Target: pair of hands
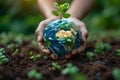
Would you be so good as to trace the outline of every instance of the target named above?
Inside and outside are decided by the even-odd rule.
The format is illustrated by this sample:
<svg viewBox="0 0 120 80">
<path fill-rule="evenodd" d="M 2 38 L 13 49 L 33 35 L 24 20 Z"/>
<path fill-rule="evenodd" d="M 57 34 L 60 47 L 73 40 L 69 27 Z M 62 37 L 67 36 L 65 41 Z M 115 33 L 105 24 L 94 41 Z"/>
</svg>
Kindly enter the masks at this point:
<svg viewBox="0 0 120 80">
<path fill-rule="evenodd" d="M 58 19 L 55 17 L 51 17 L 51 18 L 44 20 L 41 22 L 40 23 L 37 29 L 36 28 L 36 33 L 35 31 L 37 38 L 38 42 L 40 51 L 45 54 L 48 55 L 53 59 L 57 59 L 59 57 L 57 55 L 52 53 L 52 55 L 49 49 L 45 47 L 44 43 L 43 34 L 44 29 L 49 23 L 54 21 Z M 79 28 L 81 32 L 82 36 L 82 42 L 81 46 L 77 49 L 75 49 L 70 53 L 69 53 L 64 57 L 68 58 L 71 58 L 73 54 L 74 55 L 75 55 L 85 50 L 86 44 L 86 40 L 88 36 L 88 33 L 86 27 L 84 23 L 75 18 L 69 18 L 67 19 L 75 23 Z"/>
</svg>

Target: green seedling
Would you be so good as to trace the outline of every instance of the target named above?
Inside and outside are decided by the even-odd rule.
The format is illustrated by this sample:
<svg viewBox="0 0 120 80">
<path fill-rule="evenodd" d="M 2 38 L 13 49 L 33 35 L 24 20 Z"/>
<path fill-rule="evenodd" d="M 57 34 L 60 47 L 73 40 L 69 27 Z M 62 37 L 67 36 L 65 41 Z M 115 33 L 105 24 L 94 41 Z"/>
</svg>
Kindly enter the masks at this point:
<svg viewBox="0 0 120 80">
<path fill-rule="evenodd" d="M 20 46 L 17 44 L 10 43 L 12 44 L 8 44 L 7 47 L 9 49 L 15 49 L 13 48 Z"/>
<path fill-rule="evenodd" d="M 57 70 L 60 70 L 61 68 L 61 66 L 56 62 L 54 62 L 50 65 L 53 66 L 48 69 L 53 71 Z"/>
<path fill-rule="evenodd" d="M 114 69 L 112 73 L 113 76 L 115 80 L 120 80 L 120 69 Z"/>
<path fill-rule="evenodd" d="M 104 43 L 103 46 L 104 46 L 104 50 L 108 51 L 111 50 L 112 47 L 111 46 L 109 43 Z"/>
<path fill-rule="evenodd" d="M 87 54 L 86 55 L 89 60 L 93 60 L 93 59 L 95 55 L 93 52 L 87 52 Z"/>
<path fill-rule="evenodd" d="M 111 45 L 109 43 L 105 43 L 99 42 L 95 44 L 95 50 L 94 48 L 95 53 L 100 55 L 104 52 L 102 51 L 109 51 L 111 49 Z"/>
<path fill-rule="evenodd" d="M 42 78 L 42 74 L 40 72 L 36 72 L 38 71 L 34 69 L 30 71 L 29 70 L 28 74 L 27 74 L 30 79 L 32 78 L 33 79 L 41 80 Z"/>
<path fill-rule="evenodd" d="M 95 44 L 95 50 L 94 50 L 97 54 L 101 55 L 103 53 L 104 47 L 102 42 L 99 42 Z"/>
<path fill-rule="evenodd" d="M 116 55 L 119 56 L 120 56 L 120 49 L 117 49 L 116 51 Z"/>
<path fill-rule="evenodd" d="M 0 54 L 4 54 L 5 52 L 3 48 L 0 48 Z"/>
<path fill-rule="evenodd" d="M 88 77 L 85 75 L 81 73 L 76 73 L 78 74 L 72 75 L 70 76 L 70 80 L 88 80 Z"/>
<path fill-rule="evenodd" d="M 9 62 L 9 60 L 4 54 L 5 52 L 3 48 L 0 48 L 0 65 L 5 63 Z"/>
<path fill-rule="evenodd" d="M 12 56 L 17 55 L 19 51 L 19 49 L 15 49 L 15 50 L 12 54 Z"/>
<path fill-rule="evenodd" d="M 69 3 L 60 4 L 60 6 L 56 1 L 54 4 L 55 9 L 56 8 L 58 9 L 56 11 L 52 11 L 52 12 L 55 16 L 59 16 L 60 21 L 62 18 L 69 18 L 71 16 L 68 12 L 67 14 L 66 11 L 69 7 Z"/>
<path fill-rule="evenodd" d="M 61 72 L 63 75 L 67 75 L 68 74 L 73 75 L 78 73 L 78 69 L 75 65 L 74 67 L 72 63 L 67 63 L 66 65 L 66 69 L 65 67 Z"/>
<path fill-rule="evenodd" d="M 14 48 L 14 44 L 11 44 L 7 45 L 7 48 L 12 49 Z"/>
<path fill-rule="evenodd" d="M 41 55 L 39 54 L 33 53 L 33 51 L 31 51 L 29 52 L 30 58 L 31 59 L 34 61 L 35 61 L 41 57 Z"/>
<path fill-rule="evenodd" d="M 48 59 L 48 56 L 43 56 L 44 59 Z"/>
<path fill-rule="evenodd" d="M 31 56 L 30 59 L 33 59 L 31 60 L 35 61 L 41 57 L 41 55 L 39 54 L 35 54 Z"/>
</svg>

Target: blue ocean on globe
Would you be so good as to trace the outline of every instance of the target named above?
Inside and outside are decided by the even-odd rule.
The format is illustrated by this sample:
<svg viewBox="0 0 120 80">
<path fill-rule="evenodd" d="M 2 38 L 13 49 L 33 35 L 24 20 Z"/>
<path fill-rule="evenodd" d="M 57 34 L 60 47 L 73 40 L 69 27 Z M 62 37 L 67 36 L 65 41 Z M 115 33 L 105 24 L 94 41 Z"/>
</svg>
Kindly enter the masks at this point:
<svg viewBox="0 0 120 80">
<path fill-rule="evenodd" d="M 71 51 L 80 47 L 81 43 L 81 35 L 80 30 L 72 21 L 65 19 L 61 19 L 63 20 L 56 20 L 50 23 L 45 27 L 44 32 L 44 42 L 46 47 L 53 53 L 57 54 L 59 56 L 64 56 L 69 53 L 71 53 Z"/>
</svg>

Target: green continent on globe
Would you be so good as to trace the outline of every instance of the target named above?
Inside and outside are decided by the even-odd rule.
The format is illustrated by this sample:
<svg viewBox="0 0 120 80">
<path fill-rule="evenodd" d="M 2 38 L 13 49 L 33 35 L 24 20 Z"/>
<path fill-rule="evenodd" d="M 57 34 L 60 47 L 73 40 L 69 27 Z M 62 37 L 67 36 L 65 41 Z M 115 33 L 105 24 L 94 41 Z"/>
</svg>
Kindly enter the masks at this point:
<svg viewBox="0 0 120 80">
<path fill-rule="evenodd" d="M 81 34 L 79 28 L 71 21 L 64 19 L 60 20 L 57 20 L 49 24 L 48 25 L 45 29 L 44 32 L 44 41 L 47 48 L 49 48 L 52 53 L 56 53 L 57 55 L 62 56 L 67 55 L 65 54 L 69 53 L 74 49 L 76 49 L 80 47 L 81 41 Z"/>
<path fill-rule="evenodd" d="M 58 40 L 62 40 L 65 41 L 65 46 L 67 51 L 69 51 L 73 48 L 72 47 L 74 44 L 76 37 L 77 33 L 72 27 L 71 30 L 65 31 L 66 30 L 61 30 L 56 33 L 56 37 Z"/>
</svg>

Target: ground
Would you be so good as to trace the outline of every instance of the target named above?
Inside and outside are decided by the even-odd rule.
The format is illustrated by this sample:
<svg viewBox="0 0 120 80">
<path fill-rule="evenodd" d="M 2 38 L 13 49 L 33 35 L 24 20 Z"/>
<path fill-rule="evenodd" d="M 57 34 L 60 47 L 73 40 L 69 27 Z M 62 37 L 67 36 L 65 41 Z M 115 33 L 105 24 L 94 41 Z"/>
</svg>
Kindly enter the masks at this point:
<svg viewBox="0 0 120 80">
<path fill-rule="evenodd" d="M 95 55 L 94 59 L 93 60 L 89 60 L 86 56 L 86 53 L 89 51 L 94 51 L 96 41 L 91 41 L 87 43 L 87 45 L 86 50 L 82 53 L 79 54 L 75 56 L 71 59 L 66 59 L 62 57 L 57 60 L 53 60 L 48 57 L 47 57 L 44 55 L 43 55 L 35 61 L 34 61 L 30 59 L 30 55 L 28 54 L 31 50 L 34 53 L 42 54 L 39 51 L 38 47 L 34 45 L 33 44 L 30 40 L 26 41 L 23 41 L 23 43 L 18 45 L 18 42 L 17 42 L 13 40 L 14 41 L 9 41 L 15 45 L 11 48 L 8 48 L 8 46 L 3 44 L 0 44 L 0 48 L 2 48 L 5 50 L 5 54 L 6 56 L 9 60 L 9 62 L 4 64 L 0 65 L 0 80 L 36 80 L 34 79 L 29 79 L 27 75 L 29 70 L 35 69 L 42 74 L 42 79 L 40 80 L 70 80 L 70 75 L 63 75 L 61 74 L 61 70 L 52 71 L 48 68 L 50 68 L 52 63 L 55 62 L 56 62 L 63 68 L 61 69 L 65 68 L 67 63 L 71 63 L 78 68 L 79 73 L 83 73 L 84 74 L 90 79 L 87 80 L 114 80 L 112 74 L 112 70 L 120 67 L 120 57 L 116 55 L 116 50 L 119 49 L 120 49 L 120 41 L 118 40 L 113 40 L 105 41 L 107 40 L 102 40 L 102 42 L 106 42 L 110 44 L 112 48 L 108 51 L 104 51 L 102 55 Z M 12 55 L 15 50 L 15 49 L 19 49 L 18 54 L 14 55 Z"/>
</svg>

